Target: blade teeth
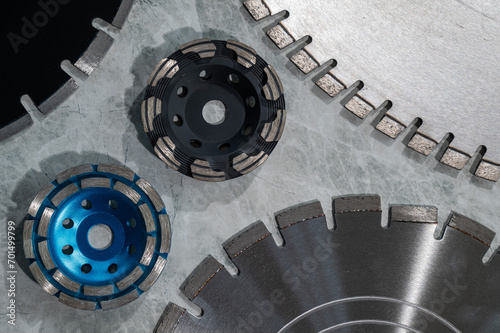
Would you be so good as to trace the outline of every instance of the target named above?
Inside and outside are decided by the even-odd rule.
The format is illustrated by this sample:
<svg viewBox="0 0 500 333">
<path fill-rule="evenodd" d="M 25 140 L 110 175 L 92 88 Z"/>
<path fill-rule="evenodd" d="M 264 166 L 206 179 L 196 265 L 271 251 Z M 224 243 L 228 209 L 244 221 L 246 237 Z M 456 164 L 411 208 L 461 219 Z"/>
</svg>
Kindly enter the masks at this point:
<svg viewBox="0 0 500 333">
<path fill-rule="evenodd" d="M 138 186 L 142 189 L 151 201 L 157 212 L 159 212 L 164 208 L 164 204 L 160 196 L 148 182 L 142 178 L 136 182 L 137 187 Z"/>
<path fill-rule="evenodd" d="M 156 238 L 151 236 L 147 236 L 146 246 L 144 252 L 140 261 L 140 264 L 147 266 L 149 265 L 153 256 L 155 248 Z"/>
<path fill-rule="evenodd" d="M 286 117 L 286 110 L 278 110 L 276 119 L 271 123 L 266 123 L 261 133 L 262 138 L 267 142 L 275 142 L 279 141 L 281 137 L 284 130 Z"/>
<path fill-rule="evenodd" d="M 410 148 L 426 156 L 428 156 L 437 145 L 437 142 L 429 138 L 422 134 L 417 132 L 412 138 L 407 145 Z"/>
<path fill-rule="evenodd" d="M 118 181 L 115 185 L 113 189 L 118 191 L 120 192 L 129 198 L 134 204 L 138 203 L 141 197 L 141 195 L 139 194 L 134 190 L 130 187 L 123 183 Z"/>
<path fill-rule="evenodd" d="M 135 300 L 139 297 L 137 290 L 133 290 L 133 291 L 125 295 L 118 298 L 106 301 L 101 301 L 100 304 L 102 309 L 105 310 L 114 309 L 129 303 Z"/>
<path fill-rule="evenodd" d="M 500 178 L 500 165 L 484 160 L 482 160 L 479 165 L 475 172 L 475 175 L 482 178 L 490 181 L 497 182 Z"/>
<path fill-rule="evenodd" d="M 198 159 L 193 162 L 191 166 L 191 170 L 193 177 L 198 180 L 209 181 L 215 182 L 218 181 L 225 181 L 225 173 L 212 170 L 210 167 L 210 163 L 204 160 Z"/>
<path fill-rule="evenodd" d="M 45 241 L 39 242 L 38 245 L 38 251 L 42 260 L 42 262 L 44 266 L 47 270 L 50 270 L 55 267 L 55 265 L 52 259 L 48 249 L 48 244 L 46 240 Z"/>
<path fill-rule="evenodd" d="M 154 333 L 168 333 L 173 332 L 181 316 L 185 313 L 185 309 L 173 303 L 168 303 L 157 324 L 154 330 Z"/>
<path fill-rule="evenodd" d="M 467 217 L 458 213 L 452 212 L 449 217 L 447 225 L 464 233 L 480 241 L 484 244 L 488 246 L 492 243 L 495 233 L 490 229 Z"/>
<path fill-rule="evenodd" d="M 118 175 L 127 179 L 131 181 L 133 181 L 135 176 L 135 173 L 129 169 L 128 168 L 114 165 L 104 164 L 99 164 L 97 168 L 98 173 L 99 172 L 108 173 L 112 173 Z"/>
<path fill-rule="evenodd" d="M 247 68 L 249 68 L 256 64 L 256 53 L 254 49 L 242 43 L 238 42 L 234 40 L 228 40 L 226 46 L 227 48 L 235 51 L 238 56 L 237 61 L 239 63 Z"/>
<path fill-rule="evenodd" d="M 319 66 L 319 64 L 305 48 L 303 48 L 303 49 L 299 51 L 290 58 L 291 61 L 305 74 L 307 74 Z"/>
<path fill-rule="evenodd" d="M 275 214 L 275 218 L 277 222 L 280 229 L 282 229 L 296 223 L 301 222 L 317 217 L 323 216 L 325 215 L 320 203 L 317 199 L 312 201 L 298 204 L 298 205 L 290 207 L 276 213 Z"/>
<path fill-rule="evenodd" d="M 62 172 L 56 176 L 56 179 L 58 183 L 59 184 L 75 176 L 86 173 L 89 173 L 93 171 L 92 165 L 90 164 L 85 164 L 68 169 Z"/>
<path fill-rule="evenodd" d="M 145 221 L 146 229 L 147 233 L 149 233 L 155 230 L 156 230 L 155 224 L 151 211 L 146 203 L 145 203 L 141 205 L 140 204 L 139 209 Z"/>
<path fill-rule="evenodd" d="M 211 256 L 207 256 L 198 266 L 191 274 L 186 280 L 181 287 L 183 294 L 191 301 L 196 297 L 199 292 L 209 281 L 223 266 L 216 260 Z"/>
<path fill-rule="evenodd" d="M 405 126 L 401 123 L 387 114 L 386 114 L 376 126 L 376 129 L 393 139 L 394 139 L 399 136 L 399 135 L 405 128 Z"/>
<path fill-rule="evenodd" d="M 83 289 L 84 295 L 91 296 L 104 296 L 109 295 L 113 293 L 113 285 L 108 285 L 106 286 L 97 287 L 91 286 L 84 286 Z"/>
<path fill-rule="evenodd" d="M 381 210 L 381 198 L 377 195 L 353 195 L 351 196 L 345 196 L 341 197 L 333 198 L 333 210 L 334 214 L 352 213 L 353 212 L 369 211 L 380 212 Z"/>
<path fill-rule="evenodd" d="M 58 207 L 62 201 L 63 201 L 68 197 L 73 194 L 79 191 L 78 187 L 73 183 L 72 183 L 67 186 L 63 188 L 52 198 L 51 202 L 52 202 L 54 206 Z"/>
<path fill-rule="evenodd" d="M 252 156 L 248 156 L 247 154 L 243 153 L 237 156 L 233 160 L 233 168 L 237 171 L 242 174 L 248 174 L 254 170 L 267 160 L 268 156 L 263 150 L 258 155 Z"/>
<path fill-rule="evenodd" d="M 233 258 L 240 254 L 241 252 L 259 241 L 271 235 L 270 233 L 262 221 L 258 221 L 247 227 L 223 243 L 223 247 L 226 252 L 230 258 Z"/>
<path fill-rule="evenodd" d="M 175 149 L 175 145 L 168 136 L 166 136 L 159 139 L 154 149 L 158 157 L 166 164 L 171 168 L 178 171 L 181 165 L 181 163 L 175 158 L 174 153 Z"/>
<path fill-rule="evenodd" d="M 395 205 L 390 206 L 390 222 L 408 222 L 431 223 L 437 223 L 438 215 L 438 208 L 431 206 L 417 206 Z"/>
<path fill-rule="evenodd" d="M 108 178 L 96 177 L 91 177 L 93 178 L 88 178 L 82 179 L 81 184 L 81 188 L 83 189 L 97 187 L 106 188 L 110 188 L 110 181 Z"/>
<path fill-rule="evenodd" d="M 346 89 L 346 86 L 335 76 L 331 73 L 329 72 L 319 79 L 315 84 L 319 87 L 326 93 L 331 97 L 335 97 L 336 96 L 345 89 Z"/>
<path fill-rule="evenodd" d="M 141 277 L 143 273 L 142 269 L 138 266 L 136 266 L 134 270 L 124 278 L 118 282 L 116 284 L 117 288 L 121 290 L 123 290 L 127 288 L 134 283 Z"/>
<path fill-rule="evenodd" d="M 24 222 L 23 235 L 23 247 L 24 253 L 26 258 L 30 259 L 34 259 L 35 258 L 33 250 L 32 240 L 33 226 L 34 221 L 32 220 L 27 220 Z"/>
<path fill-rule="evenodd" d="M 48 182 L 48 184 L 44 186 L 36 196 L 30 205 L 28 212 L 30 216 L 36 217 L 37 213 L 41 206 L 44 200 L 47 196 L 55 187 L 56 186 Z"/>
<path fill-rule="evenodd" d="M 65 276 L 60 270 L 57 270 L 53 275 L 54 280 L 55 280 L 64 287 L 76 293 L 80 288 L 80 284 L 79 284 Z"/>
<path fill-rule="evenodd" d="M 453 148 L 454 147 L 448 147 L 444 153 L 440 160 L 440 162 L 444 164 L 459 170 L 462 170 L 465 165 L 469 159 L 471 157 L 470 156 Z"/>
<path fill-rule="evenodd" d="M 346 103 L 345 108 L 361 119 L 364 119 L 370 112 L 374 110 L 374 106 L 372 105 L 366 100 L 359 95 L 357 93 L 353 98 Z"/>
<path fill-rule="evenodd" d="M 280 23 L 275 26 L 267 31 L 266 33 L 268 36 L 280 50 L 291 44 L 296 41 L 295 40 L 291 35 L 284 27 L 281 23 Z"/>
<path fill-rule="evenodd" d="M 163 270 L 167 260 L 162 257 L 158 257 L 158 258 L 153 267 L 153 268 L 149 274 L 143 282 L 139 285 L 139 289 L 140 289 L 144 291 L 148 291 L 158 278 Z"/>
<path fill-rule="evenodd" d="M 62 292 L 61 291 L 59 298 L 59 302 L 63 303 L 64 304 L 81 310 L 94 311 L 96 308 L 97 303 L 96 302 L 88 301 L 77 299 L 66 294 Z"/>
<path fill-rule="evenodd" d="M 212 57 L 215 55 L 216 45 L 209 39 L 200 39 L 181 45 L 179 48 L 183 54 L 191 52 L 197 53 L 201 58 Z"/>
<path fill-rule="evenodd" d="M 281 82 L 274 68 L 270 65 L 263 69 L 268 79 L 266 84 L 263 88 L 264 94 L 267 99 L 271 101 L 275 101 L 283 95 L 283 87 Z"/>
<path fill-rule="evenodd" d="M 166 214 L 160 214 L 159 217 L 161 232 L 161 240 L 160 253 L 167 253 L 170 251 L 171 241 L 171 229 L 169 216 Z"/>
<path fill-rule="evenodd" d="M 39 283 L 43 290 L 44 290 L 51 295 L 52 295 L 56 294 L 59 290 L 49 282 L 45 276 L 42 272 L 37 262 L 33 262 L 29 267 L 30 270 L 33 276 L 38 283 Z"/>
<path fill-rule="evenodd" d="M 265 1 L 259 0 L 245 0 L 244 5 L 251 15 L 255 20 L 259 20 L 265 17 L 270 15 L 270 13 L 269 9 L 264 2 Z"/>
<path fill-rule="evenodd" d="M 38 229 L 37 234 L 43 237 L 47 237 L 48 227 L 49 224 L 52 216 L 54 214 L 54 210 L 48 207 L 46 207 L 43 212 L 38 225 Z"/>
</svg>

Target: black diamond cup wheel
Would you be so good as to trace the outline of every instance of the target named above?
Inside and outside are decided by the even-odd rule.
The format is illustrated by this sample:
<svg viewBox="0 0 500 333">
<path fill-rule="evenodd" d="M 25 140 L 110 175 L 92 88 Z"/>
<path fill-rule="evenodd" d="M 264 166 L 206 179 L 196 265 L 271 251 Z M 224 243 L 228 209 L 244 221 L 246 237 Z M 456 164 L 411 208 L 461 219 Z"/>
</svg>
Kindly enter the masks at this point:
<svg viewBox="0 0 500 333">
<path fill-rule="evenodd" d="M 183 45 L 175 52 L 160 62 L 149 78 L 145 96 L 141 110 L 144 129 L 159 158 L 171 168 L 185 175 L 204 181 L 222 181 L 235 178 L 253 171 L 266 160 L 277 144 L 283 132 L 286 118 L 285 104 L 282 84 L 275 70 L 250 47 L 233 40 L 224 41 L 201 39 Z"/>
</svg>

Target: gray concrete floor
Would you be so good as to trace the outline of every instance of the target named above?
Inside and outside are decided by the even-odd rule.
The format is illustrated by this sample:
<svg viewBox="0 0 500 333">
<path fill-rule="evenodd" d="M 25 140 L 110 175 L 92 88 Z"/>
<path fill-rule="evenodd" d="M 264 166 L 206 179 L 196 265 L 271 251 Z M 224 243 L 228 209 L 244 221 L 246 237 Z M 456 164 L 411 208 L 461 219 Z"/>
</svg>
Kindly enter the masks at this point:
<svg viewBox="0 0 500 333">
<path fill-rule="evenodd" d="M 471 217 L 497 232 L 500 228 L 500 190 L 498 185 L 475 178 L 467 171 L 459 172 L 440 164 L 433 156 L 425 157 L 406 148 L 399 139 L 395 141 L 376 131 L 369 120 L 360 121 L 315 86 L 311 75 L 305 76 L 287 60 L 288 50 L 279 51 L 263 33 L 272 21 L 254 22 L 239 0 L 221 1 L 148 1 L 136 2 L 124 27 L 100 66 L 68 100 L 46 117 L 33 113 L 34 126 L 0 144 L 0 192 L 0 220 L 21 222 L 34 195 L 61 171 L 83 163 L 112 163 L 126 166 L 151 183 L 162 197 L 171 218 L 173 234 L 171 253 L 164 271 L 154 286 L 137 300 L 121 308 L 109 311 L 87 312 L 69 308 L 47 294 L 19 267 L 17 277 L 17 326 L 7 326 L 7 331 L 24 332 L 34 331 L 57 332 L 139 332 L 152 330 L 167 303 L 179 300 L 176 291 L 187 276 L 209 253 L 215 256 L 221 253 L 220 243 L 258 219 L 272 225 L 273 213 L 288 206 L 318 198 L 327 212 L 331 211 L 331 197 L 346 194 L 375 193 L 382 197 L 385 213 L 389 204 L 432 205 L 438 207 L 440 224 L 444 223 L 449 213 L 455 211 Z M 287 124 L 282 139 L 267 161 L 253 173 L 233 180 L 220 183 L 199 182 L 168 169 L 153 153 L 142 128 L 139 109 L 148 76 L 158 62 L 186 42 L 203 37 L 218 39 L 236 39 L 251 46 L 276 69 L 284 85 L 288 114 Z M 1 257 L 0 262 L 0 305 L 4 314 L 7 305 L 6 258 L 6 227 L 0 230 Z M 16 233 L 20 247 L 22 231 L 19 227 Z"/>
</svg>

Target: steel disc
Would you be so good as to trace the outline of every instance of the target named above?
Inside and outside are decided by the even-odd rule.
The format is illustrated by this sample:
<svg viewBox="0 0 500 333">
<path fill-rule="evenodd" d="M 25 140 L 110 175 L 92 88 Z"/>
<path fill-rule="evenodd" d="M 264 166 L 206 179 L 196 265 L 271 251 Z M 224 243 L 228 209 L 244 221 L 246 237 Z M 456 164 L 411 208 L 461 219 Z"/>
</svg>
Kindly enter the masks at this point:
<svg viewBox="0 0 500 333">
<path fill-rule="evenodd" d="M 182 45 L 179 50 L 160 62 L 149 79 L 145 97 L 142 107 L 142 119 L 145 131 L 154 147 L 156 154 L 170 167 L 188 176 L 205 181 L 221 181 L 238 177 L 254 170 L 265 161 L 276 145 L 283 132 L 286 116 L 283 88 L 278 76 L 272 66 L 267 64 L 252 48 L 235 41 L 222 41 L 202 39 Z"/>
<path fill-rule="evenodd" d="M 387 230 L 381 227 L 380 198 L 375 196 L 335 198 L 333 207 L 337 229 L 333 232 L 328 230 L 320 203 L 316 201 L 278 212 L 275 216 L 286 245 L 279 249 L 262 221 L 255 223 L 226 242 L 223 247 L 241 273 L 233 278 L 214 257 L 209 257 L 196 268 L 181 288 L 182 292 L 204 310 L 201 318 L 194 317 L 182 308 L 172 303 L 168 305 L 156 328 L 157 332 L 411 332 L 497 332 L 500 328 L 500 305 L 498 280 L 500 273 L 498 262 L 488 265 L 482 264 L 481 259 L 494 235 L 491 231 L 459 214 L 452 213 L 443 238 L 439 240 L 434 238 L 438 210 L 433 207 L 409 206 L 391 206 L 391 226 Z"/>
<path fill-rule="evenodd" d="M 29 219 L 25 221 L 23 242 L 25 255 L 30 261 L 30 270 L 36 280 L 47 293 L 57 296 L 60 302 L 80 309 L 90 310 L 115 308 L 133 301 L 152 286 L 165 266 L 170 246 L 170 223 L 161 198 L 149 183 L 126 168 L 104 164 L 96 165 L 87 164 L 64 171 L 58 175 L 54 181 L 46 185 L 36 196 L 29 208 Z"/>
<path fill-rule="evenodd" d="M 31 125 L 32 120 L 19 100 L 26 94 L 37 109 L 44 114 L 51 112 L 76 90 L 81 83 L 70 77 L 61 69 L 61 62 L 67 58 L 83 78 L 90 75 L 100 62 L 113 43 L 113 38 L 102 31 L 97 31 L 92 25 L 92 20 L 96 18 L 109 22 L 116 29 L 121 28 L 131 8 L 131 0 L 96 1 L 68 0 L 23 1 L 10 2 L 8 10 L 4 10 L 3 43 L 2 62 L 9 65 L 10 69 L 4 76 L 2 87 L 7 103 L 7 111 L 0 118 L 0 141 Z"/>
</svg>

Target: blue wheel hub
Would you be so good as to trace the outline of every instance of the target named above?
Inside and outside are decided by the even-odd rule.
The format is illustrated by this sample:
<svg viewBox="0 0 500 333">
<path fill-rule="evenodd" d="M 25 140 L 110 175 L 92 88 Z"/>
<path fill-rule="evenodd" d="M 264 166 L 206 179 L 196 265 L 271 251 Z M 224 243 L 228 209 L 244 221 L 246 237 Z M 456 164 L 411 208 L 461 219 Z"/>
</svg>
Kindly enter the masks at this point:
<svg viewBox="0 0 500 333">
<path fill-rule="evenodd" d="M 59 298 L 61 302 L 78 308 L 90 310 L 114 308 L 131 302 L 151 287 L 158 277 L 166 262 L 170 244 L 170 224 L 162 201 L 151 185 L 126 168 L 102 164 L 100 165 L 83 165 L 66 171 L 57 176 L 55 180 L 43 188 L 31 204 L 29 212 L 30 219 L 25 222 L 24 245 L 26 257 L 31 261 L 30 270 L 43 289 Z"/>
</svg>

